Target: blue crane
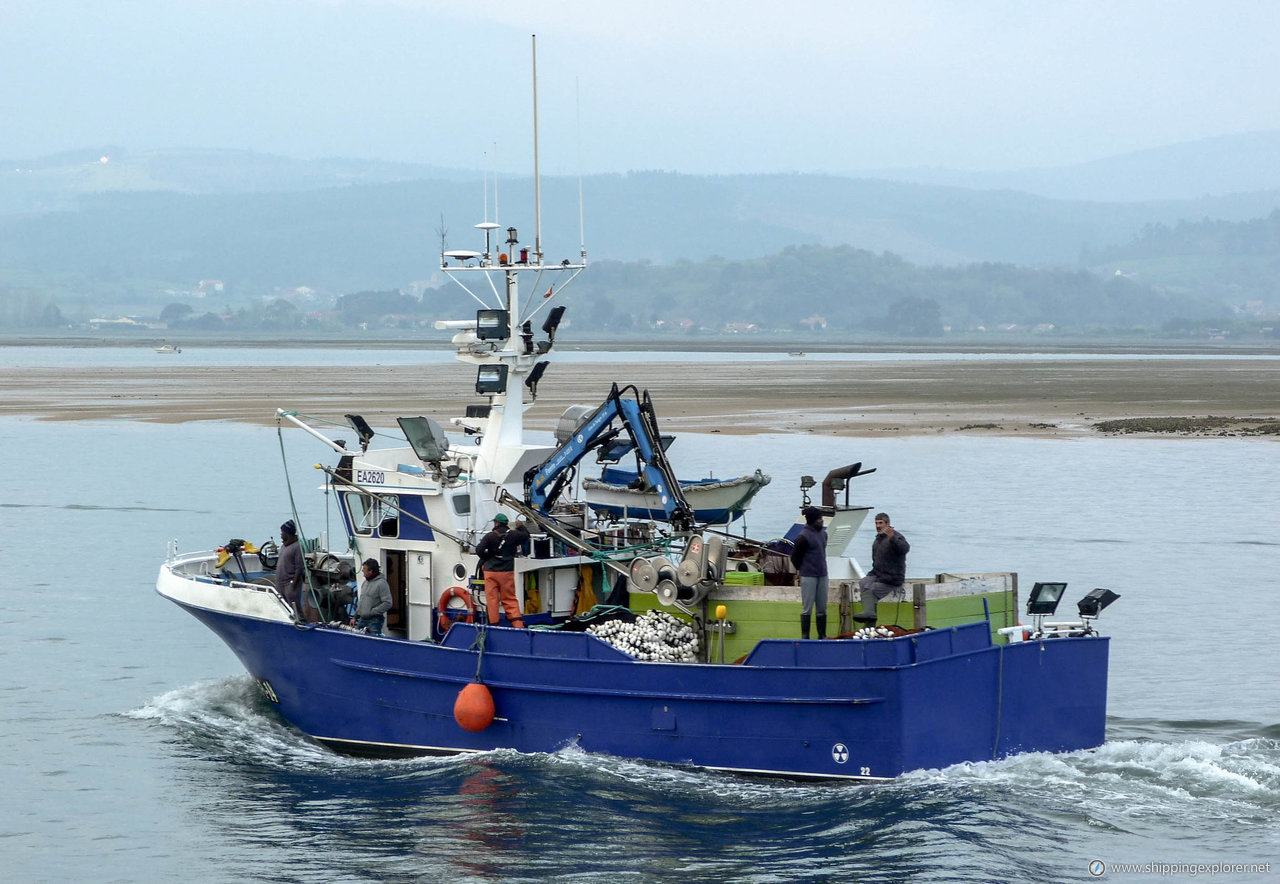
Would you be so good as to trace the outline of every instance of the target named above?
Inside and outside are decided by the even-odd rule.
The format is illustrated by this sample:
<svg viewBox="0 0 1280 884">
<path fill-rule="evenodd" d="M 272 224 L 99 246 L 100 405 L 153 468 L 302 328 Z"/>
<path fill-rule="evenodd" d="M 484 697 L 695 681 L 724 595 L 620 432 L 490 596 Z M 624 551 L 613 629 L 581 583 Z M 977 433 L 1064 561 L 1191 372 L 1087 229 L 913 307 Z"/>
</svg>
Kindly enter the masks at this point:
<svg viewBox="0 0 1280 884">
<path fill-rule="evenodd" d="M 574 467 L 588 453 L 609 443 L 625 430 L 640 462 L 640 475 L 651 485 L 661 502 L 668 520 L 678 530 L 690 530 L 693 525 L 693 509 L 688 503 L 663 449 L 655 412 L 647 390 L 641 393 L 631 384 L 621 390 L 615 382 L 604 403 L 575 429 L 571 437 L 542 464 L 529 470 L 524 477 L 525 502 L 535 511 L 546 514 L 572 476 Z M 616 418 L 621 426 L 613 426 Z"/>
</svg>

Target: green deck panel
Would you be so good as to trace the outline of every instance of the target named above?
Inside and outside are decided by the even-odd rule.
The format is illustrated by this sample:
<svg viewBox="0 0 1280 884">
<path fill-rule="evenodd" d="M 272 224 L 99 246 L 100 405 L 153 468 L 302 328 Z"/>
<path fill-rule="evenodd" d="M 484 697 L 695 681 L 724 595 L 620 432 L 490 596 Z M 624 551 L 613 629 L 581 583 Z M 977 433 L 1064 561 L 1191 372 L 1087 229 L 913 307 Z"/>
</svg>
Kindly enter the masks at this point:
<svg viewBox="0 0 1280 884">
<path fill-rule="evenodd" d="M 746 656 L 761 639 L 800 638 L 800 601 L 713 601 L 708 606 L 712 613 L 718 604 L 725 604 L 728 619 L 736 626 L 736 631 L 725 637 L 724 660 L 730 662 Z M 1017 624 L 1017 616 L 1013 609 L 1013 591 L 1006 591 L 980 595 L 938 599 L 927 602 L 927 625 L 936 628 L 944 628 L 982 620 L 984 597 L 990 614 L 993 641 L 1006 644 L 1007 638 L 995 632 L 1000 628 Z M 880 625 L 895 624 L 908 629 L 914 626 L 914 605 L 910 602 L 879 604 Z M 680 611 L 662 607 L 653 594 L 635 593 L 630 596 L 630 608 L 638 614 L 656 608 L 688 620 Z M 839 603 L 835 602 L 827 605 L 827 634 L 830 638 L 839 634 Z M 710 634 L 711 650 L 718 660 L 719 638 Z M 816 624 L 811 624 L 811 636 L 816 637 Z M 859 613 L 860 605 L 855 602 L 852 613 Z"/>
</svg>

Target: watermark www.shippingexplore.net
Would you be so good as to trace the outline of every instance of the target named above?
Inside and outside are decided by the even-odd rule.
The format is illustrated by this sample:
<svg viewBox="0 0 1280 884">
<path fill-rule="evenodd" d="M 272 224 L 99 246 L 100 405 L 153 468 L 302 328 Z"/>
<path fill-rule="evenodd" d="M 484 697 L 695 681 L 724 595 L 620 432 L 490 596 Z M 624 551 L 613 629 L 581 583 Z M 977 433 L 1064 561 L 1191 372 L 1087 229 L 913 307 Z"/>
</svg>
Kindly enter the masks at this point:
<svg viewBox="0 0 1280 884">
<path fill-rule="evenodd" d="M 1202 875 L 1271 874 L 1271 863 L 1189 863 L 1167 862 L 1125 863 L 1107 863 L 1101 860 L 1092 860 L 1088 867 L 1089 874 L 1095 878 L 1101 878 L 1109 874 L 1144 874 L 1168 877 L 1181 876 L 1196 877 Z"/>
</svg>

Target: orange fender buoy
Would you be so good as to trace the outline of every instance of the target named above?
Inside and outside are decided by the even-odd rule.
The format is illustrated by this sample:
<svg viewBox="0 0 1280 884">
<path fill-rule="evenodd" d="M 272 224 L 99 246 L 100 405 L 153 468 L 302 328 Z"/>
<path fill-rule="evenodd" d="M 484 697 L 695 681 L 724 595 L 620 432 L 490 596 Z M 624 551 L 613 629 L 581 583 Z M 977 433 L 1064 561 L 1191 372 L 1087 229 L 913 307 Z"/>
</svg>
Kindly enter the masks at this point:
<svg viewBox="0 0 1280 884">
<path fill-rule="evenodd" d="M 495 716 L 495 708 L 491 692 L 484 683 L 474 682 L 465 686 L 459 693 L 454 706 L 454 717 L 460 727 L 471 732 L 480 732 L 487 728 L 492 722 Z"/>
</svg>

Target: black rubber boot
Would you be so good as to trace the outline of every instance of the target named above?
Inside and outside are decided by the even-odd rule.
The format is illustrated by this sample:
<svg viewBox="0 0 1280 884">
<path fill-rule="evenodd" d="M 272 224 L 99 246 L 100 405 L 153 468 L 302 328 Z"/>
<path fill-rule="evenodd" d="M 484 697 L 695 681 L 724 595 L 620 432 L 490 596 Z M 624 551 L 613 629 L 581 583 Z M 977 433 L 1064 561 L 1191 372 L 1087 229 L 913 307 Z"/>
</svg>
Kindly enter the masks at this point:
<svg viewBox="0 0 1280 884">
<path fill-rule="evenodd" d="M 826 624 L 827 618 L 826 614 L 816 614 L 816 623 L 817 639 L 823 639 L 827 638 L 826 631 Z"/>
<path fill-rule="evenodd" d="M 810 635 L 810 626 L 811 614 L 801 614 L 800 623 L 801 621 L 801 637 L 804 639 L 809 639 Z"/>
</svg>

